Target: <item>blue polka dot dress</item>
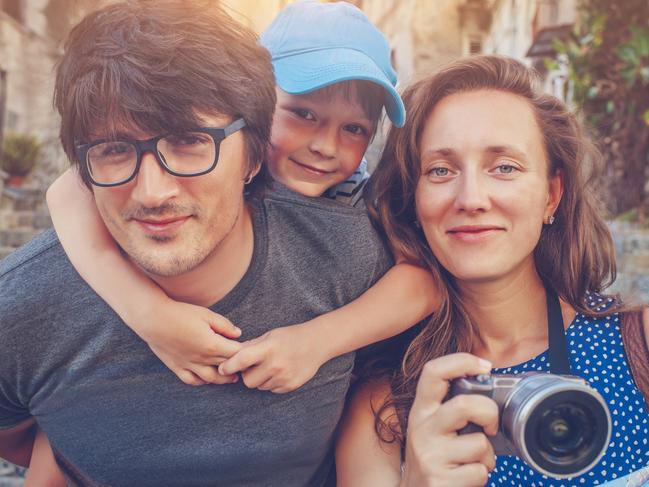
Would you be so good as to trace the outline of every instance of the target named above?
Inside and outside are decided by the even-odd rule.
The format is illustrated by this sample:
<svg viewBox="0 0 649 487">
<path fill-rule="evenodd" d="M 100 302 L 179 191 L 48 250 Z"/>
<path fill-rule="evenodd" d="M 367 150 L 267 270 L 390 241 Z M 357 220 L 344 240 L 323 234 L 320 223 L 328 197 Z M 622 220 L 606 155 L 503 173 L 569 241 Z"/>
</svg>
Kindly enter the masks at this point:
<svg viewBox="0 0 649 487">
<path fill-rule="evenodd" d="M 489 486 L 554 486 L 593 486 L 622 477 L 649 465 L 649 415 L 641 393 L 634 383 L 626 357 L 620 332 L 618 313 L 601 318 L 592 318 L 578 314 L 566 331 L 572 373 L 586 379 L 602 396 L 608 405 L 612 420 L 611 440 L 605 454 L 589 472 L 571 479 L 552 479 L 533 470 L 516 456 L 498 456 L 495 469 L 490 474 Z M 514 374 L 535 371 L 549 372 L 548 351 L 524 363 L 510 367 L 493 369 L 493 373 Z M 612 300 L 590 294 L 590 307 L 603 311 L 612 304 Z"/>
</svg>

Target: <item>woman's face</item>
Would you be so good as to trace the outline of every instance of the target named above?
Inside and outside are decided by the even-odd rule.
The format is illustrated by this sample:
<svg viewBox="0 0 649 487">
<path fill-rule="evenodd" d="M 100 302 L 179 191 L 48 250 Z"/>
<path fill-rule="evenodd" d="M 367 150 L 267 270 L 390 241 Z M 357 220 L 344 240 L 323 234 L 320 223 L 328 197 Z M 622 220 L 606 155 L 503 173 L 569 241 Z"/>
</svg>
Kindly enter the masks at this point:
<svg viewBox="0 0 649 487">
<path fill-rule="evenodd" d="M 486 282 L 496 280 L 526 268 L 533 269 L 533 251 L 539 239 L 544 219 L 553 214 L 561 198 L 562 184 L 560 176 L 549 177 L 549 169 L 540 131 L 537 125 L 532 108 L 523 97 L 489 89 L 450 95 L 437 104 L 426 122 L 420 143 L 421 173 L 415 196 L 417 216 L 432 251 L 443 266 L 460 282 Z"/>
</svg>

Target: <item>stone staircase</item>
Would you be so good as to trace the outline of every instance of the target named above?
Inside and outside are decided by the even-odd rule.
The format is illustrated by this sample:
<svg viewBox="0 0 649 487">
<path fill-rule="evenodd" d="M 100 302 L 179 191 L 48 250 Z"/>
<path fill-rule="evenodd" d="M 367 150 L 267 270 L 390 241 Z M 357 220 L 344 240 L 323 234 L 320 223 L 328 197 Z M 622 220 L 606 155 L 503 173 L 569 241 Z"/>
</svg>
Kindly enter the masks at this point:
<svg viewBox="0 0 649 487">
<path fill-rule="evenodd" d="M 37 188 L 0 188 L 0 260 L 16 249 L 30 240 L 45 229 L 51 227 L 51 221 L 45 203 L 44 190 Z"/>
<path fill-rule="evenodd" d="M 15 466 L 7 462 L 0 459 L 0 487 L 21 487 L 24 482 L 25 469 L 20 467 Z"/>
<path fill-rule="evenodd" d="M 649 229 L 643 229 L 635 225 L 624 222 L 615 221 L 609 224 L 613 237 L 617 260 L 617 280 L 610 289 L 615 292 L 620 292 L 628 301 L 649 303 Z"/>
</svg>

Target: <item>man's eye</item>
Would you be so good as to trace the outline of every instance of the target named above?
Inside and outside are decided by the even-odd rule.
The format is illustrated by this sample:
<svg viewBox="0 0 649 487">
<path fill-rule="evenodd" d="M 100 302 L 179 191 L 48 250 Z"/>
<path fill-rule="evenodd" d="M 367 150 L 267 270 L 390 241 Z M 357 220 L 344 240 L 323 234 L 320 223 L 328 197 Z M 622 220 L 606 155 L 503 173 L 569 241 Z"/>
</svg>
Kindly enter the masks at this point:
<svg viewBox="0 0 649 487">
<path fill-rule="evenodd" d="M 101 145 L 101 155 L 105 157 L 120 155 L 129 153 L 134 149 L 130 144 L 117 142 L 118 143 L 109 143 Z"/>
<path fill-rule="evenodd" d="M 206 143 L 208 138 L 206 135 L 197 133 L 187 133 L 183 134 L 176 134 L 165 137 L 166 142 L 173 146 L 177 147 L 188 146 L 192 146 Z"/>
</svg>

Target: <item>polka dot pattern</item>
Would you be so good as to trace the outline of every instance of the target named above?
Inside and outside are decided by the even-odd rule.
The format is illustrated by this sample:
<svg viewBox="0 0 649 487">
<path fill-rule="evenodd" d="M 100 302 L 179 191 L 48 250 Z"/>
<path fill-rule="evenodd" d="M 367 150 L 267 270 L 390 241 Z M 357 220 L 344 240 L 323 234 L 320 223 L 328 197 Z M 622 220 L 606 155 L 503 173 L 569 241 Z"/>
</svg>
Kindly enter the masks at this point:
<svg viewBox="0 0 649 487">
<path fill-rule="evenodd" d="M 487 486 L 559 487 L 578 486 L 593 486 L 622 477 L 649 465 L 649 415 L 642 396 L 631 375 L 621 338 L 618 315 L 615 313 L 601 318 L 592 318 L 579 314 L 575 318 L 566 332 L 572 372 L 588 381 L 602 396 L 608 404 L 613 424 L 611 438 L 607 451 L 593 469 L 577 477 L 559 480 L 550 478 L 533 470 L 519 458 L 514 456 L 499 456 Z M 514 374 L 535 371 L 549 372 L 548 351 L 524 363 L 510 367 L 494 369 L 493 373 Z M 588 294 L 588 304 L 591 309 L 605 311 L 613 302 L 595 294 Z"/>
</svg>

